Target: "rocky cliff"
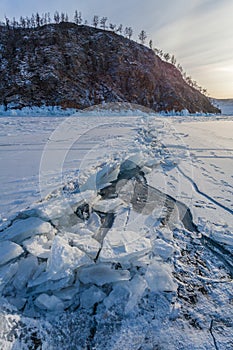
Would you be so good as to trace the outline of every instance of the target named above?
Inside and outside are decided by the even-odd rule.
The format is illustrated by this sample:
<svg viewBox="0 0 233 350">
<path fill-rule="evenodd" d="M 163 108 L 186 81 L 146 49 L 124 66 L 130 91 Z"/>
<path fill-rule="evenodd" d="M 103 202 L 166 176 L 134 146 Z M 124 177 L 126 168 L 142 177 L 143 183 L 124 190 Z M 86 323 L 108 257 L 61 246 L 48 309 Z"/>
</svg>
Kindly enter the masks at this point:
<svg viewBox="0 0 233 350">
<path fill-rule="evenodd" d="M 179 71 L 172 65 L 161 60 L 151 49 L 111 32 L 86 26 L 80 26 L 70 23 L 62 23 L 58 24 L 52 24 L 33 29 L 9 29 L 0 26 L 0 104 L 4 104 L 5 108 L 21 108 L 25 106 L 42 105 L 59 105 L 65 108 L 70 107 L 81 109 L 104 102 L 127 102 L 139 104 L 151 108 L 156 111 L 167 110 L 174 110 L 179 111 L 186 108 L 190 112 L 202 112 L 219 113 L 218 109 L 210 104 L 209 100 L 198 91 L 188 85 L 183 79 Z"/>
</svg>

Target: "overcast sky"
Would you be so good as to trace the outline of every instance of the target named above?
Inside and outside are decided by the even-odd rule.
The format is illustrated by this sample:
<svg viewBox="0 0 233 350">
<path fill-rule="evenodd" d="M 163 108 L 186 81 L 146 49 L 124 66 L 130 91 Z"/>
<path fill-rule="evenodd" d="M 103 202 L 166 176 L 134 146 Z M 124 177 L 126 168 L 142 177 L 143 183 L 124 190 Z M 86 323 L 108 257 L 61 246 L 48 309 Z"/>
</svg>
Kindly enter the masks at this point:
<svg viewBox="0 0 233 350">
<path fill-rule="evenodd" d="M 233 98 L 233 0 L 64 0 L 0 0 L 2 19 L 6 16 L 11 17 L 29 16 L 36 12 L 49 12 L 53 14 L 55 10 L 67 12 L 72 18 L 75 10 L 81 11 L 84 18 L 91 22 L 93 15 L 106 16 L 110 22 L 117 24 L 121 23 L 125 26 L 130 26 L 134 29 L 135 39 L 142 28 L 148 33 L 148 40 L 153 39 L 153 46 L 175 55 L 187 73 L 203 87 L 207 88 L 209 95 L 220 98 Z"/>
</svg>

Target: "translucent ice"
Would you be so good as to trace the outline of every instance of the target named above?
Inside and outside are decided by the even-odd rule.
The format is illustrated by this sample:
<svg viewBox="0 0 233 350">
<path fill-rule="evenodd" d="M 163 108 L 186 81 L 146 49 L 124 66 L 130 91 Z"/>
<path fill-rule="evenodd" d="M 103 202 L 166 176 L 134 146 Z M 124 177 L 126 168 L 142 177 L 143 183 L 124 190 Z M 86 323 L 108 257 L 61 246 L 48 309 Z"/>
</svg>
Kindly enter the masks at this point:
<svg viewBox="0 0 233 350">
<path fill-rule="evenodd" d="M 13 284 L 15 288 L 19 290 L 23 289 L 26 285 L 28 281 L 37 269 L 38 267 L 38 263 L 37 258 L 33 257 L 34 256 L 29 256 L 29 257 L 21 259 L 19 262 L 18 266 L 18 270 L 14 278 Z"/>
<path fill-rule="evenodd" d="M 19 220 L 14 222 L 13 225 L 6 229 L 0 236 L 0 240 L 10 240 L 14 242 L 19 243 L 28 238 L 35 235 L 39 234 L 43 234 L 50 233 L 50 231 L 53 231 L 53 228 L 49 223 L 42 220 L 40 218 L 30 217 L 30 218 L 23 220 Z"/>
<path fill-rule="evenodd" d="M 104 239 L 103 246 L 99 257 L 101 261 L 118 262 L 126 261 L 130 261 L 131 259 L 139 257 L 145 254 L 151 249 L 151 245 L 150 240 L 142 236 L 141 236 L 140 232 L 117 230 L 110 230 Z"/>
<path fill-rule="evenodd" d="M 95 233 L 100 229 L 101 225 L 101 219 L 99 215 L 97 213 L 93 212 L 90 216 L 88 221 L 87 224 L 88 229 Z"/>
<path fill-rule="evenodd" d="M 43 293 L 45 294 L 41 294 L 36 298 L 35 303 L 36 306 L 41 309 L 52 311 L 61 311 L 64 309 L 64 305 L 62 301 L 57 297 L 53 295 L 50 296 L 50 295 Z"/>
<path fill-rule="evenodd" d="M 56 236 L 53 242 L 50 256 L 48 260 L 47 272 L 51 277 L 51 279 L 59 279 L 66 275 L 68 272 L 78 268 L 86 264 L 90 264 L 92 261 L 86 254 L 76 247 L 71 247 L 65 239 L 61 237 Z"/>
<path fill-rule="evenodd" d="M 45 273 L 45 277 L 46 277 L 44 282 L 42 282 L 33 289 L 33 293 L 44 293 L 58 291 L 62 289 L 67 288 L 72 285 L 74 281 L 74 277 L 71 273 L 65 277 L 58 280 L 48 280 L 47 278 L 51 277 Z M 30 282 L 29 286 L 32 286 L 33 282 Z M 39 279 L 36 280 L 38 281 L 34 281 L 34 283 L 39 282 Z"/>
<path fill-rule="evenodd" d="M 97 174 L 96 176 L 96 180 L 97 188 L 99 188 L 103 187 L 103 185 L 107 184 L 117 179 L 119 172 L 119 164 L 116 164 L 116 163 L 112 165 L 110 164 L 108 164 L 101 169 Z"/>
<path fill-rule="evenodd" d="M 44 236 L 40 235 L 41 236 L 35 236 L 28 239 L 23 242 L 23 246 L 25 247 L 28 252 L 37 257 L 42 258 L 48 258 L 50 254 L 51 244 L 52 246 L 52 241 L 49 241 L 47 237 L 48 236 Z"/>
<path fill-rule="evenodd" d="M 147 284 L 145 280 L 142 276 L 136 274 L 132 280 L 128 282 L 129 296 L 128 302 L 127 303 L 125 307 L 125 312 L 128 313 L 132 311 L 137 305 L 141 298 L 144 292 L 147 287 Z"/>
<path fill-rule="evenodd" d="M 157 256 L 158 256 L 165 260 L 166 260 L 172 256 L 174 251 L 174 247 L 170 244 L 167 243 L 161 239 L 155 239 L 153 243 L 153 251 L 156 257 Z"/>
<path fill-rule="evenodd" d="M 66 301 L 72 300 L 72 299 L 79 291 L 79 281 L 75 281 L 77 282 L 73 285 L 69 287 L 63 288 L 61 290 L 55 291 L 53 293 L 54 295 L 63 300 Z"/>
<path fill-rule="evenodd" d="M 18 257 L 24 252 L 21 246 L 13 242 L 6 240 L 7 241 L 0 242 L 0 266 L 5 264 L 12 260 L 13 259 Z"/>
<path fill-rule="evenodd" d="M 120 282 L 114 285 L 113 285 L 111 293 L 105 298 L 103 302 L 107 309 L 111 308 L 112 306 L 116 304 L 119 305 L 125 304 L 127 302 L 129 295 L 129 291 L 128 287 L 125 282 L 123 283 Z"/>
<path fill-rule="evenodd" d="M 92 266 L 86 267 L 81 269 L 78 275 L 79 280 L 83 283 L 86 284 L 90 284 L 88 283 L 95 284 L 101 286 L 105 284 L 111 283 L 124 280 L 128 280 L 130 279 L 130 275 L 129 271 L 125 270 L 117 270 L 113 269 L 110 265 L 100 263 Z"/>
<path fill-rule="evenodd" d="M 106 295 L 102 290 L 95 286 L 93 286 L 83 291 L 80 297 L 80 303 L 81 307 L 87 308 L 91 308 L 95 304 L 100 302 L 104 299 Z"/>
<path fill-rule="evenodd" d="M 18 263 L 16 262 L 17 263 L 8 264 L 4 266 L 0 267 L 0 291 L 2 291 L 6 285 L 10 282 L 16 273 L 18 268 Z"/>
<path fill-rule="evenodd" d="M 89 234 L 84 235 L 80 236 L 77 234 L 70 233 L 66 233 L 66 235 L 65 235 L 72 244 L 72 246 L 77 247 L 82 251 L 86 253 L 90 258 L 95 259 L 97 255 L 97 254 L 101 247 L 100 243 L 96 240 Z"/>
<path fill-rule="evenodd" d="M 149 289 L 154 292 L 172 291 L 176 291 L 177 287 L 172 278 L 172 274 L 170 266 L 167 264 L 162 263 L 158 262 L 153 262 L 152 264 L 148 266 L 145 276 Z"/>
<path fill-rule="evenodd" d="M 100 200 L 94 203 L 93 208 L 94 210 L 105 213 L 113 212 L 117 212 L 116 211 L 119 207 L 124 205 L 124 202 L 119 198 L 114 198 L 112 199 Z"/>
</svg>

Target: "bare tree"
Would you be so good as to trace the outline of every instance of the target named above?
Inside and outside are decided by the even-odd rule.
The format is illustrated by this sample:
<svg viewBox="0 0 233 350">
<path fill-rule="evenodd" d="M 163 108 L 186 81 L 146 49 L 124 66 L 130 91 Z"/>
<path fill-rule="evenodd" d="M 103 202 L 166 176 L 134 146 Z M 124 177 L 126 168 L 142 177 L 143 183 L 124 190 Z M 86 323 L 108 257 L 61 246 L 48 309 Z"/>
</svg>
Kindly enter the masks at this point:
<svg viewBox="0 0 233 350">
<path fill-rule="evenodd" d="M 111 23 L 109 25 L 110 30 L 115 31 L 116 27 L 116 25 Z"/>
<path fill-rule="evenodd" d="M 42 15 L 40 17 L 40 24 L 42 27 L 45 23 L 44 13 L 42 13 Z"/>
<path fill-rule="evenodd" d="M 127 26 L 124 30 L 124 34 L 127 38 L 128 36 L 128 28 Z"/>
<path fill-rule="evenodd" d="M 181 73 L 183 72 L 183 68 L 182 68 L 181 64 L 178 63 L 177 68 Z"/>
<path fill-rule="evenodd" d="M 149 44 L 150 49 L 152 49 L 153 45 L 153 41 L 151 40 L 150 39 Z"/>
<path fill-rule="evenodd" d="M 23 29 L 26 28 L 26 21 L 25 20 L 21 15 L 20 20 L 20 25 Z"/>
<path fill-rule="evenodd" d="M 118 33 L 122 34 L 123 27 L 121 23 L 116 30 L 116 32 L 120 32 Z"/>
<path fill-rule="evenodd" d="M 99 16 L 95 15 L 94 14 L 93 21 L 93 25 L 96 29 L 99 23 Z"/>
<path fill-rule="evenodd" d="M 63 12 L 61 12 L 60 20 L 61 22 L 65 22 L 65 13 Z"/>
<path fill-rule="evenodd" d="M 106 25 L 107 19 L 107 17 L 102 17 L 100 20 L 100 25 L 102 29 L 103 27 L 104 31 L 107 27 Z"/>
<path fill-rule="evenodd" d="M 80 25 L 81 25 L 83 21 L 81 12 L 79 10 L 78 15 L 78 20 L 77 24 Z"/>
<path fill-rule="evenodd" d="M 47 15 L 48 24 L 52 23 L 51 22 L 50 12 L 48 12 Z"/>
<path fill-rule="evenodd" d="M 35 28 L 36 24 L 36 21 L 35 16 L 36 15 L 32 14 L 31 19 L 31 24 L 32 28 Z"/>
<path fill-rule="evenodd" d="M 13 19 L 11 23 L 11 25 L 13 29 L 17 27 L 18 26 L 18 22 L 16 20 L 14 16 Z"/>
<path fill-rule="evenodd" d="M 170 57 L 170 54 L 168 53 L 164 53 L 164 55 L 163 56 L 166 61 L 169 61 Z"/>
<path fill-rule="evenodd" d="M 174 66 L 176 63 L 176 59 L 174 55 L 173 54 L 171 58 L 171 62 Z"/>
<path fill-rule="evenodd" d="M 78 24 L 78 12 L 79 11 L 75 10 L 74 19 L 74 23 L 77 24 Z"/>
<path fill-rule="evenodd" d="M 26 27 L 29 28 L 31 27 L 31 21 L 29 17 L 26 17 Z"/>
<path fill-rule="evenodd" d="M 159 53 L 159 55 L 162 59 L 163 55 L 163 51 L 164 50 L 160 49 L 158 55 Z"/>
<path fill-rule="evenodd" d="M 146 33 L 143 29 L 138 36 L 140 41 L 141 41 L 141 44 L 145 44 L 145 39 L 146 41 L 147 35 Z"/>
<path fill-rule="evenodd" d="M 129 38 L 130 40 L 133 34 L 133 29 L 130 27 L 126 27 L 124 31 L 125 36 Z"/>
<path fill-rule="evenodd" d="M 60 21 L 60 16 L 58 11 L 57 10 L 54 14 L 54 20 L 57 25 Z"/>
<path fill-rule="evenodd" d="M 40 25 L 40 16 L 38 12 L 36 14 L 36 26 L 39 27 Z"/>
</svg>

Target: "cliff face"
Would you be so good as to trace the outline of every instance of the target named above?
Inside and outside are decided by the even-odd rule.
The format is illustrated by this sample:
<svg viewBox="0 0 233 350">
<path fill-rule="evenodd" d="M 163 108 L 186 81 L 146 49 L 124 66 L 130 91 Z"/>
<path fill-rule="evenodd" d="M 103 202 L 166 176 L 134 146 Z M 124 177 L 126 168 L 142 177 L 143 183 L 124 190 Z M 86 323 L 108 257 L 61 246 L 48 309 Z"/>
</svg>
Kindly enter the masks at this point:
<svg viewBox="0 0 233 350">
<path fill-rule="evenodd" d="M 179 71 L 172 65 L 163 61 L 148 48 L 114 33 L 86 26 L 79 26 L 69 23 L 61 23 L 57 25 L 53 24 L 34 29 L 9 29 L 0 26 L 0 104 L 4 104 L 6 108 L 18 108 L 35 105 L 57 105 L 82 109 L 103 102 L 127 102 L 139 104 L 156 110 L 154 111 L 187 109 L 191 112 L 201 112 L 219 113 L 218 109 L 210 104 L 209 100 L 198 91 L 188 85 L 183 79 Z"/>
</svg>

